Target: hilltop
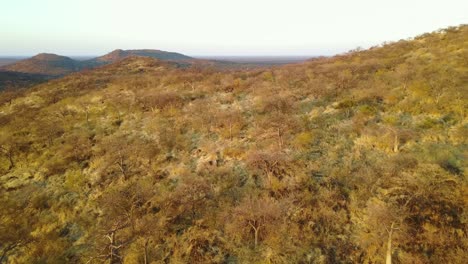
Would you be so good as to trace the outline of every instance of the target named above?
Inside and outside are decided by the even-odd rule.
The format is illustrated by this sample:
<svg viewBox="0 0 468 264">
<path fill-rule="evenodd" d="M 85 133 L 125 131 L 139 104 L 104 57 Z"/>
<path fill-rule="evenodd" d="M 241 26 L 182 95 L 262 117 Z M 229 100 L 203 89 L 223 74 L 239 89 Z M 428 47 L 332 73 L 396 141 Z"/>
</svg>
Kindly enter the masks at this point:
<svg viewBox="0 0 468 264">
<path fill-rule="evenodd" d="M 100 57 L 93 59 L 98 62 L 112 63 L 117 61 L 131 56 L 135 56 L 148 57 L 163 60 L 170 60 L 174 61 L 183 60 L 191 60 L 194 58 L 178 53 L 174 52 L 170 52 L 158 50 L 145 49 L 139 50 L 124 50 L 118 49 Z"/>
<path fill-rule="evenodd" d="M 467 233 L 468 223 L 466 194 L 468 190 L 466 152 L 468 128 L 467 110 L 468 26 L 462 25 L 379 46 L 326 58 L 316 58 L 304 63 L 267 68 L 219 70 L 211 67 L 179 67 L 178 62 L 144 57 L 126 57 L 108 65 L 72 74 L 37 85 L 27 90 L 0 94 L 0 210 L 2 214 L 0 245 L 3 260 L 14 263 L 90 263 L 104 261 L 116 263 L 382 263 L 391 258 L 394 263 L 464 263 L 468 249 Z"/>
<path fill-rule="evenodd" d="M 201 59 L 190 57 L 180 53 L 149 49 L 133 50 L 125 50 L 117 49 L 105 55 L 86 60 L 75 60 L 68 57 L 52 54 L 42 53 L 31 58 L 17 61 L 13 60 L 10 64 L 0 67 L 2 74 L 2 79 L 0 79 L 0 86 L 7 87 L 18 87 L 27 82 L 32 84 L 39 83 L 43 80 L 51 79 L 61 77 L 73 73 L 85 70 L 91 70 L 106 65 L 113 64 L 130 57 L 143 57 L 156 59 L 166 61 L 175 62 L 175 66 L 183 68 L 192 67 L 215 68 L 219 70 L 242 69 L 256 68 L 270 66 L 277 64 L 284 64 L 284 62 L 275 61 L 271 62 L 247 62 L 243 61 L 238 63 L 225 60 Z M 32 78 L 29 81 L 28 76 Z"/>
<path fill-rule="evenodd" d="M 114 63 L 126 58 L 136 56 L 152 58 L 170 61 L 185 61 L 185 64 L 195 63 L 196 59 L 190 57 L 179 53 L 156 50 L 145 49 L 143 50 L 116 50 L 105 55 L 93 59 L 82 61 L 74 60 L 68 57 L 54 54 L 44 53 L 39 54 L 31 58 L 18 61 L 11 64 L 0 67 L 0 70 L 4 72 L 10 72 L 23 73 L 23 79 L 29 75 L 26 74 L 39 74 L 50 78 L 59 77 L 85 69 L 89 70 L 97 67 Z M 8 80 L 11 82 L 15 82 L 15 75 L 9 74 L 13 79 Z"/>
<path fill-rule="evenodd" d="M 57 76 L 63 75 L 78 71 L 81 69 L 80 63 L 68 57 L 47 53 L 41 53 L 31 58 L 15 62 L 15 63 L 1 67 L 0 69 L 4 71 L 18 72 L 22 73 L 37 74 Z"/>
</svg>

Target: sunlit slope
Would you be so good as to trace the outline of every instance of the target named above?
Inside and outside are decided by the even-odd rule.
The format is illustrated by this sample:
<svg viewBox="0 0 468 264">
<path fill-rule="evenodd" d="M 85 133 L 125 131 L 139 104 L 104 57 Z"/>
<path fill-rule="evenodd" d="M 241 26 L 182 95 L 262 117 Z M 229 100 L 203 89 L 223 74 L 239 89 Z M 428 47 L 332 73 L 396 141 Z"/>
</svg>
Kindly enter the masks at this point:
<svg viewBox="0 0 468 264">
<path fill-rule="evenodd" d="M 467 124 L 468 26 L 460 26 L 373 48 L 332 57 L 315 59 L 301 64 L 264 69 L 219 71 L 206 67 L 181 68 L 175 63 L 140 57 L 127 58 L 100 68 L 73 74 L 41 84 L 20 93 L 9 92 L 0 94 L 0 201 L 1 221 L 0 248 L 4 260 L 13 263 L 98 263 L 103 260 L 112 263 L 222 263 L 383 263 L 391 256 L 394 263 L 464 263 L 468 249 L 467 234 Z"/>
</svg>

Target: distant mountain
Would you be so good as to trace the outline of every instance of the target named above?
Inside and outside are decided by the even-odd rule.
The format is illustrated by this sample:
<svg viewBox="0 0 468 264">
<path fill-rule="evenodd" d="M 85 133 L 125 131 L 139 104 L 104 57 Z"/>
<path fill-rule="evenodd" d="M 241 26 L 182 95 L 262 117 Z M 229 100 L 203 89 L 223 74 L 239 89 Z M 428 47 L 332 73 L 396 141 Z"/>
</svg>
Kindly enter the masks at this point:
<svg viewBox="0 0 468 264">
<path fill-rule="evenodd" d="M 19 61 L 12 64 L 1 67 L 0 69 L 4 71 L 46 75 L 53 76 L 60 76 L 68 74 L 74 72 L 79 71 L 82 67 L 80 62 L 67 57 L 54 54 L 45 53 L 41 53 L 31 58 Z"/>
<path fill-rule="evenodd" d="M 20 60 L 4 66 L 0 66 L 0 71 L 2 71 L 2 78 L 3 86 L 14 87 L 22 84 L 30 78 L 32 83 L 36 83 L 40 81 L 61 77 L 76 72 L 84 70 L 90 70 L 95 68 L 120 62 L 131 57 L 143 57 L 172 62 L 177 68 L 198 67 L 214 67 L 219 69 L 228 68 L 226 69 L 237 68 L 248 68 L 252 66 L 234 62 L 199 59 L 193 58 L 180 53 L 149 49 L 133 50 L 127 50 L 117 49 L 105 55 L 91 59 L 85 60 L 77 60 L 64 56 L 46 53 L 42 53 L 28 59 Z"/>
<path fill-rule="evenodd" d="M 91 69 L 96 67 L 113 63 L 129 57 L 136 56 L 155 58 L 160 60 L 179 61 L 190 61 L 195 59 L 179 53 L 173 52 L 169 52 L 158 50 L 145 49 L 141 50 L 125 50 L 117 49 L 103 56 L 83 61 L 74 60 L 68 57 L 46 53 L 42 53 L 28 59 L 18 61 L 14 63 L 0 67 L 0 71 L 17 72 L 31 74 L 38 74 L 50 76 L 61 76 L 82 70 L 83 69 Z"/>
<path fill-rule="evenodd" d="M 180 53 L 151 49 L 143 49 L 127 50 L 117 49 L 109 53 L 95 58 L 84 60 L 79 60 L 54 54 L 44 53 L 39 54 L 31 58 L 12 62 L 12 63 L 4 66 L 0 66 L 0 71 L 7 72 L 25 73 L 19 78 L 23 80 L 28 77 L 28 74 L 36 75 L 40 75 L 41 79 L 52 79 L 83 70 L 89 70 L 106 65 L 112 64 L 123 60 L 130 57 L 145 57 L 165 61 L 174 62 L 176 66 L 180 68 L 195 67 L 213 67 L 219 69 L 238 69 L 242 68 L 245 69 L 266 66 L 275 64 L 253 62 L 249 63 L 235 62 L 227 60 L 223 60 L 195 58 Z M 10 74 L 8 75 L 15 79 L 10 81 L 15 82 L 17 75 Z M 33 76 L 35 81 L 37 76 Z"/>
<path fill-rule="evenodd" d="M 100 65 L 112 63 L 123 59 L 129 57 L 135 56 L 148 57 L 163 60 L 175 61 L 179 61 L 194 60 L 194 58 L 179 53 L 173 52 L 169 52 L 165 51 L 148 49 L 136 50 L 125 50 L 117 49 L 105 55 L 83 62 L 86 65 Z"/>
<path fill-rule="evenodd" d="M 163 60 L 190 60 L 194 58 L 187 56 L 180 53 L 163 51 L 159 50 L 146 49 L 138 50 L 125 50 L 117 49 L 103 56 L 97 58 L 97 60 L 102 61 L 107 61 L 111 62 L 132 56 L 136 56 L 149 57 L 158 59 Z"/>
</svg>

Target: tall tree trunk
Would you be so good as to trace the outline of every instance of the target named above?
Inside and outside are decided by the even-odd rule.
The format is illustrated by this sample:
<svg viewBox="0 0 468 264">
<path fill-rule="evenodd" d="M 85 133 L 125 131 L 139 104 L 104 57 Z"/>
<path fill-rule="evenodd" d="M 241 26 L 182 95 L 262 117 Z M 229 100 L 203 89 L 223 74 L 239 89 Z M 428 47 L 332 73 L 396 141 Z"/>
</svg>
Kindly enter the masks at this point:
<svg viewBox="0 0 468 264">
<path fill-rule="evenodd" d="M 269 170 L 267 170 L 267 177 L 268 183 L 268 187 L 271 188 L 272 182 L 272 175 L 273 173 Z"/>
<path fill-rule="evenodd" d="M 144 249 L 144 264 L 148 264 L 148 246 L 149 240 L 148 238 L 145 242 Z"/>
<path fill-rule="evenodd" d="M 89 127 L 89 111 L 86 107 L 85 112 L 86 122 L 88 129 Z"/>
<path fill-rule="evenodd" d="M 230 136 L 229 134 L 230 140 L 230 145 L 232 142 L 232 122 L 229 122 L 229 132 Z"/>
<path fill-rule="evenodd" d="M 254 220 L 253 223 L 255 224 L 253 224 L 249 221 L 248 223 L 251 227 L 254 232 L 254 249 L 257 248 L 258 242 L 258 238 L 259 230 L 261 226 L 257 226 L 257 225 Z"/>
<path fill-rule="evenodd" d="M 15 165 L 13 158 L 13 154 L 11 150 L 8 153 L 9 164 L 10 162 L 8 170 L 11 170 Z"/>
<path fill-rule="evenodd" d="M 392 262 L 392 236 L 394 228 L 394 223 L 392 223 L 392 224 L 389 231 L 388 232 L 387 250 L 386 255 L 386 264 L 391 264 Z"/>
<path fill-rule="evenodd" d="M 0 151 L 2 151 L 8 158 L 10 164 L 8 170 L 11 170 L 15 165 L 13 158 L 13 151 L 11 147 L 9 148 L 5 148 L 7 147 L 0 146 Z"/>
<path fill-rule="evenodd" d="M 280 128 L 277 129 L 278 143 L 279 148 L 281 151 L 283 147 L 283 143 L 282 132 Z"/>
<path fill-rule="evenodd" d="M 109 245 L 110 253 L 109 251 L 110 257 L 109 256 L 110 264 L 113 264 L 117 262 L 117 260 L 115 256 L 114 248 L 115 240 L 115 232 L 112 232 L 109 237 L 110 243 L 110 247 Z"/>
<path fill-rule="evenodd" d="M 259 228 L 255 228 L 254 231 L 254 240 L 255 238 L 254 243 L 254 248 L 257 248 L 258 242 L 258 234 Z"/>
<path fill-rule="evenodd" d="M 125 180 L 127 179 L 126 168 L 125 169 L 124 157 L 121 152 L 119 149 L 118 154 L 119 155 L 117 163 L 120 170 Z"/>
<path fill-rule="evenodd" d="M 388 127 L 388 130 L 392 132 L 390 133 L 393 133 L 394 138 L 393 143 L 393 152 L 395 153 L 399 152 L 399 139 L 398 130 L 390 127 Z"/>
<path fill-rule="evenodd" d="M 394 145 L 393 150 L 395 153 L 399 152 L 399 138 L 397 133 L 395 131 L 394 134 L 395 132 L 394 139 Z"/>
</svg>

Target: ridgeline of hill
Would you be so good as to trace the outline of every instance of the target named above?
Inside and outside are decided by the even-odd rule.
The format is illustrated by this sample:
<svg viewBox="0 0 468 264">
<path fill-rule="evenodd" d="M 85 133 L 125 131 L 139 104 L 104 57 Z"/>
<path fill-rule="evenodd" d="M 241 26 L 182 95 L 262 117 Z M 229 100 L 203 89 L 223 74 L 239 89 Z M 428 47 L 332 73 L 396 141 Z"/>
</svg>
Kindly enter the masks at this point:
<svg viewBox="0 0 468 264">
<path fill-rule="evenodd" d="M 31 58 L 18 61 L 11 64 L 0 67 L 0 71 L 15 72 L 30 74 L 37 74 L 46 75 L 52 77 L 57 77 L 62 76 L 85 69 L 92 69 L 96 67 L 113 63 L 132 56 L 148 57 L 162 60 L 175 61 L 189 61 L 194 59 L 179 53 L 156 50 L 121 50 L 119 49 L 97 58 L 82 61 L 70 59 L 71 58 L 54 54 L 44 53 L 39 54 Z"/>
<path fill-rule="evenodd" d="M 74 60 L 68 57 L 56 55 L 57 54 L 41 53 L 31 58 L 19 61 L 12 64 L 1 67 L 0 69 L 4 71 L 17 72 L 30 74 L 55 75 L 59 76 L 68 74 L 77 71 L 81 69 L 80 62 Z"/>
<path fill-rule="evenodd" d="M 123 59 L 129 57 L 133 56 L 137 56 L 153 58 L 163 60 L 169 60 L 173 61 L 184 60 L 192 60 L 193 58 L 179 53 L 156 50 L 145 49 L 141 50 L 123 50 L 119 49 L 100 57 L 93 59 L 98 62 L 112 63 Z"/>
<path fill-rule="evenodd" d="M 394 263 L 465 263 L 468 250 L 467 175 L 468 26 L 463 25 L 376 47 L 328 58 L 317 58 L 304 63 L 271 68 L 219 70 L 207 67 L 179 68 L 177 63 L 145 57 L 128 57 L 111 64 L 46 82 L 25 90 L 0 93 L 0 209 L 1 213 L 0 261 L 15 263 L 178 263 L 383 263 L 391 258 Z"/>
<path fill-rule="evenodd" d="M 306 60 L 303 58 L 291 58 L 289 61 L 287 57 L 274 57 L 267 59 L 262 57 L 244 58 L 229 57 L 211 58 L 193 58 L 179 53 L 148 49 L 136 50 L 124 50 L 118 49 L 102 56 L 85 60 L 75 60 L 68 57 L 52 54 L 42 53 L 28 59 L 21 60 L 9 59 L 13 62 L 0 67 L 0 90 L 11 89 L 16 89 L 20 87 L 28 87 L 48 80 L 62 77 L 69 74 L 86 70 L 91 70 L 99 67 L 117 62 L 130 57 L 144 57 L 173 62 L 175 62 L 177 67 L 183 68 L 192 67 L 215 68 L 218 70 L 247 69 L 267 67 Z"/>
<path fill-rule="evenodd" d="M 156 50 L 121 50 L 119 49 L 97 58 L 86 60 L 75 60 L 67 57 L 54 54 L 44 53 L 39 54 L 31 58 L 13 62 L 13 63 L 0 67 L 0 90 L 5 89 L 15 89 L 25 87 L 44 82 L 44 81 L 65 76 L 66 75 L 84 70 L 90 70 L 105 65 L 117 62 L 126 58 L 134 56 L 146 57 L 170 61 L 178 61 L 180 66 L 189 66 L 195 63 L 204 63 L 204 60 L 197 60 L 185 55 L 179 53 Z"/>
</svg>

